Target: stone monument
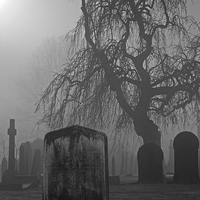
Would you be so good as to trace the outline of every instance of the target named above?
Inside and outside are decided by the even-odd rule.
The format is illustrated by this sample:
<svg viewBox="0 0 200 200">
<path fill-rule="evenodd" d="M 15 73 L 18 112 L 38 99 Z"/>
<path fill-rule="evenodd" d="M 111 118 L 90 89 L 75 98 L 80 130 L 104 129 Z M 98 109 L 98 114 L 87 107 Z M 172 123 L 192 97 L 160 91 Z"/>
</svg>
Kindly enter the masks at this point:
<svg viewBox="0 0 200 200">
<path fill-rule="evenodd" d="M 198 154 L 199 142 L 197 136 L 192 133 L 188 131 L 185 131 L 180 133 L 175 137 L 173 145 L 174 147 L 174 175 L 173 179 L 174 183 L 199 183 L 198 164 Z"/>
<path fill-rule="evenodd" d="M 15 169 L 15 138 L 16 132 L 15 125 L 15 121 L 14 119 L 10 119 L 10 126 L 8 130 L 9 140 L 9 153 L 8 164 L 8 168 L 4 173 L 2 179 L 2 183 L 10 184 L 13 183 L 15 175 L 17 175 L 17 171 Z"/>
<path fill-rule="evenodd" d="M 141 183 L 162 183 L 163 181 L 163 152 L 161 148 L 157 145 L 152 143 L 148 143 L 143 145 L 139 148 L 137 156 L 138 160 L 138 182 Z"/>
<path fill-rule="evenodd" d="M 74 126 L 68 127 L 47 133 L 44 139 L 44 161 L 43 184 L 43 200 L 58 199 L 65 199 L 84 200 L 88 199 L 103 200 L 109 200 L 108 169 L 108 147 L 106 134 L 87 128 L 76 125 Z"/>
</svg>

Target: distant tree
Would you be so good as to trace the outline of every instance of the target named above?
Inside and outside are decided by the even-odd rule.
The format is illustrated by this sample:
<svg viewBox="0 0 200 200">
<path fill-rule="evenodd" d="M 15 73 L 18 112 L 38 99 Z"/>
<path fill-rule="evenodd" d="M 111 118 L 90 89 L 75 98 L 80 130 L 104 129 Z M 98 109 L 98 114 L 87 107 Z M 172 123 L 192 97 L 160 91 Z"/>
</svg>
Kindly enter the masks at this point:
<svg viewBox="0 0 200 200">
<path fill-rule="evenodd" d="M 18 78 L 18 85 L 21 90 L 21 92 L 25 97 L 26 95 L 26 99 L 34 104 L 38 101 L 40 96 L 45 88 L 46 88 L 53 78 L 54 74 L 59 71 L 66 62 L 67 56 L 67 49 L 69 48 L 66 41 L 64 36 L 57 37 L 59 38 L 53 37 L 45 39 L 41 45 L 37 48 L 33 54 L 31 59 L 28 64 L 27 69 L 23 75 L 23 77 Z"/>
<path fill-rule="evenodd" d="M 1 156 L 3 160 L 4 157 L 7 157 L 8 153 L 8 146 L 7 137 L 6 136 L 1 133 L 3 132 L 0 132 L 0 158 Z"/>
<path fill-rule="evenodd" d="M 175 123 L 189 114 L 196 111 L 195 102 L 199 99 L 200 71 L 199 54 L 200 56 L 200 38 L 198 34 L 199 28 L 194 18 L 187 14 L 187 6 L 188 1 L 184 0 L 82 0 L 82 15 L 79 20 L 76 27 L 67 35 L 72 37 L 70 54 L 71 58 L 69 59 L 61 73 L 57 74 L 44 92 L 37 106 L 37 111 L 43 104 L 44 112 L 44 116 L 41 122 L 45 122 L 52 129 L 61 127 L 67 123 L 69 124 L 78 123 L 95 128 L 105 127 L 111 124 L 117 129 L 125 130 L 134 125 L 136 133 L 143 138 L 144 143 L 155 143 L 160 145 L 160 132 L 158 127 L 162 120 L 168 119 Z"/>
<path fill-rule="evenodd" d="M 36 124 L 41 117 L 42 119 L 42 113 L 38 113 L 34 114 L 35 108 L 35 104 L 38 102 L 43 91 L 46 88 L 53 78 L 55 73 L 58 73 L 66 62 L 67 57 L 67 53 L 69 46 L 67 41 L 63 35 L 59 37 L 53 37 L 45 39 L 43 42 L 36 50 L 33 54 L 31 59 L 28 64 L 27 69 L 22 76 L 18 77 L 16 81 L 16 87 L 19 92 L 20 100 L 21 100 L 20 104 L 23 104 L 24 108 L 24 113 L 27 118 L 26 113 L 30 113 L 29 115 L 29 119 L 33 119 L 31 121 L 32 124 Z M 23 121 L 25 121 L 24 118 L 23 116 Z M 30 112 L 25 112 L 28 110 Z"/>
</svg>

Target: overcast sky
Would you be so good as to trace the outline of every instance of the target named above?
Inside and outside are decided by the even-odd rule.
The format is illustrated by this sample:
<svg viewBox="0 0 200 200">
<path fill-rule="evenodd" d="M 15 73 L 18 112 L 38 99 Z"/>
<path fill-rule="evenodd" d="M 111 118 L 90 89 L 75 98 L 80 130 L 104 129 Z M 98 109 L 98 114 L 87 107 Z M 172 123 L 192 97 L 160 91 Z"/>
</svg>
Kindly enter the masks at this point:
<svg viewBox="0 0 200 200">
<path fill-rule="evenodd" d="M 17 110 L 24 112 L 15 101 L 16 91 L 13 91 L 13 79 L 17 74 L 22 73 L 24 69 L 28 66 L 27 64 L 30 59 L 32 54 L 45 38 L 55 36 L 65 35 L 68 31 L 74 27 L 80 15 L 80 0 L 0 0 L 0 120 L 0 132 L 2 124 L 9 124 L 9 119 L 17 116 L 12 115 Z M 194 0 L 194 4 L 190 8 L 190 13 L 194 14 L 197 20 L 200 21 L 200 0 Z M 17 126 L 17 118 L 16 121 L 16 126 L 19 130 Z M 20 133 L 24 135 L 28 133 Z"/>
<path fill-rule="evenodd" d="M 30 61 L 32 54 L 41 43 L 48 37 L 64 35 L 75 26 L 80 14 L 80 0 L 4 0 L 0 0 L 0 121 L 0 130 L 6 124 L 8 128 L 10 118 L 18 118 L 13 114 L 18 111 L 26 113 L 20 106 L 19 103 L 15 102 L 16 96 L 16 91 L 13 90 L 13 81 L 18 74 L 23 74 L 23 72 L 28 66 L 28 62 Z M 18 119 L 16 119 L 16 128 L 21 129 L 18 125 Z M 23 135 L 29 133 L 18 133 Z"/>
</svg>

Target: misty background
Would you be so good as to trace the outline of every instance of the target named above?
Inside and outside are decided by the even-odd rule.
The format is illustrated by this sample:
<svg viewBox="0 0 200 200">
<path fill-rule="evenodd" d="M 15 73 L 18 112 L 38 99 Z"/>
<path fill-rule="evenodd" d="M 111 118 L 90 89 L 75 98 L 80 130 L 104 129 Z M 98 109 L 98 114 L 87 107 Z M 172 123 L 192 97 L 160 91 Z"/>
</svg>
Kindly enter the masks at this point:
<svg viewBox="0 0 200 200">
<path fill-rule="evenodd" d="M 31 95 L 31 87 L 46 75 L 45 71 L 38 72 L 37 68 L 42 63 L 37 60 L 43 57 L 42 51 L 47 45 L 47 48 L 55 43 L 60 44 L 64 49 L 67 44 L 64 40 L 66 33 L 73 28 L 74 28 L 81 14 L 81 1 L 79 0 L 24 0 L 0 0 L 0 134 L 8 141 L 7 129 L 9 128 L 9 119 L 15 119 L 17 132 L 16 139 L 16 143 L 20 144 L 20 143 L 28 140 L 31 141 L 39 137 L 43 138 L 47 130 L 45 126 L 41 126 L 38 130 L 35 125 L 41 116 L 42 112 L 34 113 L 37 98 L 41 93 Z M 200 0 L 195 0 L 190 3 L 189 2 L 188 13 L 194 15 L 195 19 L 200 22 Z M 170 139 L 179 132 L 172 131 L 169 126 L 168 134 L 164 134 L 164 146 L 169 147 Z M 187 127 L 196 134 L 197 132 L 197 127 Z M 167 155 L 169 150 L 164 150 Z M 35 77 L 41 77 L 37 81 Z M 44 87 L 41 83 L 40 86 Z M 0 154 L 0 160 L 2 159 Z M 53 51 L 53 56 L 55 51 Z M 53 74 L 54 69 L 52 69 Z"/>
</svg>

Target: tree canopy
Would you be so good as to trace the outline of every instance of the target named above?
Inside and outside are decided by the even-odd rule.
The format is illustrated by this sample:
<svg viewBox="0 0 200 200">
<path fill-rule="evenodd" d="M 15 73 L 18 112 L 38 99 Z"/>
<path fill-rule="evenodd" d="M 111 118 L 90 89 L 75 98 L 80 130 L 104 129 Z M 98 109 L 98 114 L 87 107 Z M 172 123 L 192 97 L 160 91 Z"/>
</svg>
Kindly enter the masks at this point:
<svg viewBox="0 0 200 200">
<path fill-rule="evenodd" d="M 77 26 L 65 36 L 71 38 L 71 47 L 69 53 L 70 57 L 67 61 L 62 71 L 56 74 L 54 78 L 44 92 L 42 97 L 38 103 L 37 110 L 43 105 L 44 111 L 44 116 L 41 122 L 47 123 L 51 129 L 59 128 L 66 124 L 70 124 L 79 123 L 94 128 L 106 127 L 111 125 L 118 129 L 125 129 L 134 125 L 137 134 L 143 137 L 150 126 L 145 124 L 151 124 L 151 128 L 152 132 L 157 131 L 156 120 L 163 119 L 163 117 L 168 117 L 174 121 L 189 109 L 185 107 L 190 106 L 189 111 L 195 111 L 195 101 L 199 99 L 200 71 L 200 62 L 199 58 L 200 48 L 199 26 L 192 16 L 188 16 L 187 11 L 187 0 L 82 0 L 82 15 L 77 23 Z"/>
</svg>

